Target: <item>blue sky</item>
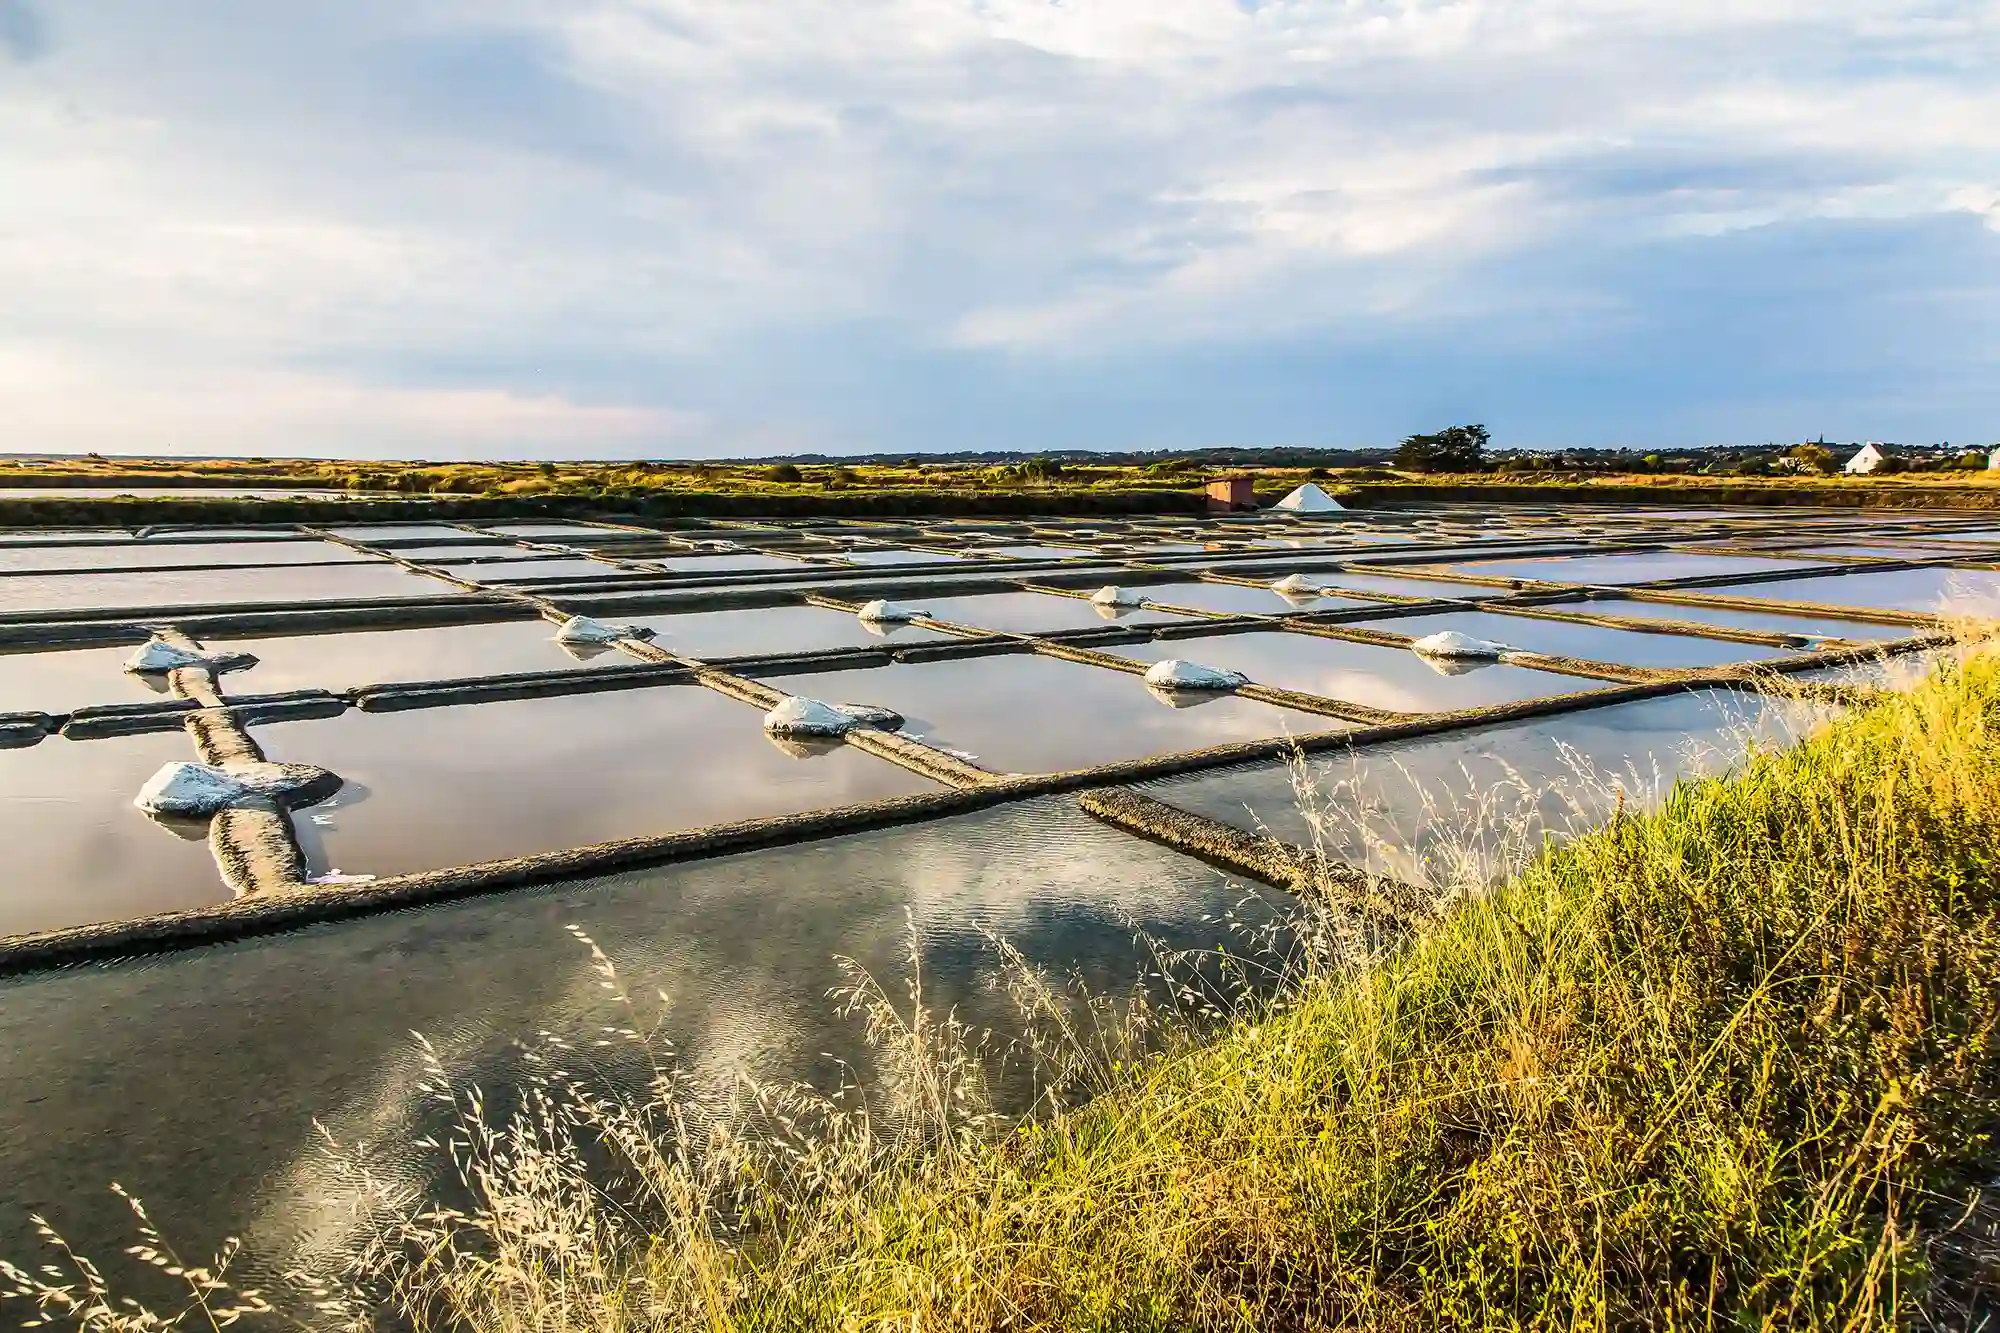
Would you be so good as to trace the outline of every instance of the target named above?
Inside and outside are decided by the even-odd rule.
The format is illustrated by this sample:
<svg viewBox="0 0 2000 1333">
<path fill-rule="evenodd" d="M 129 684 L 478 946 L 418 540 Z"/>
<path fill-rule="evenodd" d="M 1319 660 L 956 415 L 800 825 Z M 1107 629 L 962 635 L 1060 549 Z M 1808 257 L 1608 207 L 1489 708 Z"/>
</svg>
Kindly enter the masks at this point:
<svg viewBox="0 0 2000 1333">
<path fill-rule="evenodd" d="M 1796 438 L 2000 441 L 2000 3 L 1848 3 L 1844 0 L 585 0 L 0 1 L 0 449 L 435 457 L 694 456 L 803 451 L 1375 444 L 1465 419 L 1487 422 L 1501 445 L 1686 445 Z"/>
</svg>

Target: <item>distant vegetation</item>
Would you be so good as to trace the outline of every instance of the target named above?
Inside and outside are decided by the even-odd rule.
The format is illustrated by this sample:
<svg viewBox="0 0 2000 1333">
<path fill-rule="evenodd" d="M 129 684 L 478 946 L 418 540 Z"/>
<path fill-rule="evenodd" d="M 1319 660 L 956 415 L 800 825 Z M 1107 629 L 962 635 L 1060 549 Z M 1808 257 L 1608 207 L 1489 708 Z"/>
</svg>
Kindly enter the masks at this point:
<svg viewBox="0 0 2000 1333">
<path fill-rule="evenodd" d="M 1704 503 L 1777 501 L 1764 487 L 1818 485 L 1892 504 L 1909 487 L 1974 484 L 2000 503 L 2000 473 L 1988 473 L 1984 448 L 1892 446 L 1876 475 L 1858 479 L 1839 474 L 1853 448 L 1813 441 L 1760 448 L 1644 452 L 1612 449 L 1544 451 L 1496 448 L 1485 425 L 1467 424 L 1407 437 L 1394 450 L 1232 449 L 1097 454 L 1074 452 L 898 457 L 680 461 L 411 462 L 253 459 L 190 460 L 87 457 L 41 461 L 0 459 L 0 487 L 186 488 L 194 498 L 209 488 L 328 488 L 385 499 L 447 499 L 453 505 L 512 504 L 518 512 L 620 511 L 643 515 L 781 513 L 1193 512 L 1204 481 L 1248 471 L 1268 501 L 1309 479 L 1363 504 L 1368 489 L 1420 485 L 1644 485 L 1660 498 L 1677 486 L 1701 487 Z M 119 521 L 129 508 L 95 517 L 90 502 L 51 499 L 14 513 L 68 522 Z M 325 516 L 307 504 L 277 501 L 266 504 L 271 521 L 313 521 Z M 203 515 L 225 520 L 250 515 L 245 503 Z M 1954 502 L 1983 504 L 1989 497 L 1967 493 Z"/>
<path fill-rule="evenodd" d="M 1434 435 L 1415 434 L 1405 438 L 1395 456 L 1396 468 L 1421 473 L 1445 472 L 1456 473 L 1476 473 L 1484 470 L 1486 449 L 1491 437 L 1485 425 L 1456 425 Z"/>
</svg>

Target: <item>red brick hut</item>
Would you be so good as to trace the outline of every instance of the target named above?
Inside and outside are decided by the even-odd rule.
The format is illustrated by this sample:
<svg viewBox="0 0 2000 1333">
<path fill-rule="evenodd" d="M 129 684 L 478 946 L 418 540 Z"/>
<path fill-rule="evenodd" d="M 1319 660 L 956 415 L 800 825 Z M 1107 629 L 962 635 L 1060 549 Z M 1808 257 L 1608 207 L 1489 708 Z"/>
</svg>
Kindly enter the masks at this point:
<svg viewBox="0 0 2000 1333">
<path fill-rule="evenodd" d="M 1212 480 L 1206 485 L 1207 508 L 1209 512 L 1254 511 L 1257 507 L 1254 492 L 1253 478 L 1246 476 L 1229 476 Z"/>
</svg>

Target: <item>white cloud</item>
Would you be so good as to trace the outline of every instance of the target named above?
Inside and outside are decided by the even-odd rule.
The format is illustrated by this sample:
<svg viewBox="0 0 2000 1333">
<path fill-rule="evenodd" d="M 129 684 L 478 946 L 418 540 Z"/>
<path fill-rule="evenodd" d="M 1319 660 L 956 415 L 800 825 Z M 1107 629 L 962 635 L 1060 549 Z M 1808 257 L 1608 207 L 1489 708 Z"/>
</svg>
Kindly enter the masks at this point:
<svg viewBox="0 0 2000 1333">
<path fill-rule="evenodd" d="M 578 404 L 556 394 L 526 394 L 500 388 L 407 388 L 370 384 L 337 375 L 254 369 L 217 371 L 197 367 L 123 364 L 107 367 L 99 356 L 68 358 L 0 345 L 0 394 L 8 404 L 8 429 L 14 448 L 64 453 L 125 451 L 180 455 L 273 453 L 333 457 L 406 456 L 622 456 L 663 453 L 699 436 L 705 424 L 700 417 L 659 408 Z"/>
<path fill-rule="evenodd" d="M 1977 213 L 1996 226 L 1992 182 L 2000 179 L 2000 4 L 1814 0 L 787 0 L 726 6 L 702 0 L 285 1 L 285 23 L 214 9 L 167 16 L 131 0 L 59 10 L 8 0 L 37 44 L 0 74 L 0 343 L 90 364 L 99 393 L 158 405 L 157 388 L 125 379 L 161 347 L 208 382 L 296 393 L 299 413 L 338 412 L 324 385 L 376 390 L 387 414 L 416 421 L 407 394 L 436 393 L 618 414 L 652 403 L 690 447 L 725 447 L 750 435 L 852 437 L 855 424 L 825 418 L 825 386 L 794 372 L 846 351 L 856 324 L 915 354 L 1076 358 L 1312 338 L 1365 346 L 1383 330 L 1441 327 L 1471 308 L 1532 320 L 1545 308 L 1635 310 L 1638 293 L 1582 293 L 1565 256 L 1819 222 L 1875 223 Z M 888 371 L 853 397 L 908 392 Z"/>
</svg>

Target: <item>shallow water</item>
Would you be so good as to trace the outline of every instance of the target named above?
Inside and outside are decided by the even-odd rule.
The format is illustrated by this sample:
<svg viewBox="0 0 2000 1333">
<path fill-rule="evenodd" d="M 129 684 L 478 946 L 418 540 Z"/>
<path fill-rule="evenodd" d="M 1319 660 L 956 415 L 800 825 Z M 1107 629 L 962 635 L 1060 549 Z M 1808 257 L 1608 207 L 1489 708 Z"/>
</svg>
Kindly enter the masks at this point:
<svg viewBox="0 0 2000 1333">
<path fill-rule="evenodd" d="M 134 630 L 113 645 L 56 649 L 0 648 L 0 712 L 31 711 L 59 714 L 92 705 L 145 703 L 173 697 L 164 674 L 139 675 L 122 670 L 134 649 L 148 641 L 147 632 Z"/>
<path fill-rule="evenodd" d="M 298 568 L 205 570 L 170 573 L 144 572 L 108 577 L 86 574 L 25 575 L 0 580 L 0 610 L 73 610 L 97 607 L 136 607 L 187 604 L 272 603 L 427 597 L 456 592 L 452 585 L 409 572 L 385 562 Z"/>
<path fill-rule="evenodd" d="M 0 845 L 5 847 L 6 874 L 0 877 L 0 936 L 191 908 L 229 898 L 207 846 L 205 823 L 170 826 L 156 823 L 130 804 L 140 788 L 163 764 L 199 758 L 190 737 L 178 731 L 84 741 L 50 737 L 23 749 L 0 749 Z"/>
<path fill-rule="evenodd" d="M 1187 617 L 1143 608 L 1101 607 L 1087 599 L 1042 593 L 1020 592 L 947 597 L 925 596 L 905 600 L 907 604 L 926 610 L 936 618 L 997 631 L 1040 633 L 1115 625 L 1142 625 L 1186 622 Z M 1144 596 L 1147 590 L 1137 589 Z"/>
<path fill-rule="evenodd" d="M 692 684 L 381 713 L 352 710 L 337 718 L 261 725 L 253 731 L 271 759 L 320 764 L 354 785 L 325 805 L 298 813 L 294 820 L 313 869 L 384 875 L 425 870 L 937 790 L 927 779 L 846 745 L 796 759 L 762 733 L 758 709 Z"/>
<path fill-rule="evenodd" d="M 1416 882 L 1430 875 L 1483 881 L 1548 836 L 1566 837 L 1598 825 L 1623 800 L 1628 811 L 1652 808 L 1677 779 L 1716 775 L 1740 761 L 1750 748 L 1783 746 L 1831 715 L 1831 710 L 1747 694 L 1704 690 L 1311 759 L 1303 770 L 1313 797 L 1302 804 L 1289 765 L 1272 763 L 1154 782 L 1143 788 L 1160 800 L 1302 845 L 1321 845 L 1333 857 Z"/>
<path fill-rule="evenodd" d="M 440 563 L 440 567 L 457 576 L 483 582 L 508 583 L 553 579 L 585 579 L 607 577 L 626 577 L 657 572 L 637 566 L 625 566 L 580 557 L 576 558 L 541 558 L 500 563 L 447 565 Z"/>
<path fill-rule="evenodd" d="M 1028 773 L 1061 771 L 1119 760 L 1235 742 L 1340 729 L 1347 724 L 1229 696 L 1182 696 L 1180 708 L 1150 691 L 1138 675 L 1024 653 L 774 678 L 766 682 L 776 688 L 817 698 L 887 706 L 906 716 L 906 730 L 936 745 L 970 755 L 976 763 L 993 770 Z"/>
<path fill-rule="evenodd" d="M 1099 825 L 1059 797 L 938 822 L 408 911 L 150 959 L 0 981 L 0 1180 L 0 1256 L 40 1261 L 25 1215 L 36 1209 L 107 1260 L 131 1240 L 128 1218 L 104 1187 L 115 1179 L 146 1200 L 178 1247 L 205 1255 L 228 1233 L 246 1236 L 245 1280 L 270 1282 L 301 1243 L 337 1252 L 347 1240 L 338 1196 L 323 1200 L 314 1118 L 341 1140 L 378 1144 L 380 1171 L 398 1181 L 421 1181 L 431 1161 L 415 1144 L 429 1116 L 412 1029 L 427 1035 L 452 1073 L 497 1090 L 520 1067 L 512 1044 L 545 1029 L 588 1041 L 603 1023 L 622 1022 L 565 925 L 584 926 L 616 961 L 624 984 L 654 1012 L 656 990 L 672 997 L 663 1032 L 705 1084 L 724 1084 L 749 1071 L 768 1079 L 836 1079 L 835 1057 L 871 1070 L 854 1021 L 838 1018 L 825 991 L 843 981 L 833 958 L 849 955 L 897 986 L 907 929 L 915 931 L 929 1003 L 988 1026 L 1009 1017 L 985 983 L 995 965 L 978 927 L 990 928 L 1057 973 L 1076 967 L 1099 990 L 1123 989 L 1144 965 L 1135 928 L 1187 945 L 1228 938 L 1214 921 L 1241 893 L 1210 868 Z"/>
<path fill-rule="evenodd" d="M 1134 590 L 1149 599 L 1169 604 L 1233 614 L 1289 615 L 1307 611 L 1356 608 L 1375 604 L 1363 599 L 1324 595 L 1285 595 L 1263 587 L 1191 581 L 1187 582 L 1145 585 Z"/>
<path fill-rule="evenodd" d="M 910 625 L 872 625 L 849 613 L 817 606 L 779 606 L 636 618 L 632 623 L 658 631 L 657 645 L 668 650 L 708 659 L 853 647 L 897 647 L 950 641 L 952 636 Z"/>
<path fill-rule="evenodd" d="M 1973 553 L 1971 548 L 1963 549 L 1930 545 L 1855 545 L 1814 547 L 1803 550 L 1799 553 L 1846 557 L 1872 557 L 1878 559 L 1942 560 L 1962 557 L 1971 558 Z"/>
<path fill-rule="evenodd" d="M 1149 662 L 1175 658 L 1248 675 L 1250 681 L 1393 711 L 1418 712 L 1460 709 L 1607 687 L 1605 682 L 1502 665 L 1441 664 L 1404 650 L 1291 633 L 1250 632 L 1106 646 L 1104 651 Z"/>
<path fill-rule="evenodd" d="M 1452 629 L 1479 638 L 1530 651 L 1633 666 L 1684 668 L 1731 664 L 1787 656 L 1787 649 L 1681 635 L 1621 631 L 1587 625 L 1481 612 L 1456 612 L 1367 622 L 1366 627 L 1417 638 Z"/>
<path fill-rule="evenodd" d="M 534 561 L 548 559 L 544 553 L 516 546 L 497 543 L 482 543 L 474 538 L 463 544 L 387 548 L 396 557 L 420 563 L 442 566 L 451 565 L 468 565 L 476 562 L 509 561 Z"/>
<path fill-rule="evenodd" d="M 151 541 L 71 547 L 49 547 L 0 550 L 0 571 L 78 571 L 155 566 L 217 566 L 328 563 L 368 561 L 371 557 L 331 542 L 315 541 L 231 542 L 165 542 Z"/>
<path fill-rule="evenodd" d="M 1303 572 L 1318 581 L 1350 589 L 1379 592 L 1408 597 L 1476 600 L 1509 595 L 1510 589 L 1416 577 L 1388 576 L 1355 571 L 1320 568 L 1304 568 Z"/>
<path fill-rule="evenodd" d="M 491 623 L 305 635 L 214 638 L 203 640 L 211 648 L 255 654 L 257 666 L 222 676 L 225 693 L 241 695 L 310 688 L 338 691 L 371 684 L 444 680 L 540 671 L 581 670 L 637 665 L 640 660 L 614 648 L 599 650 L 565 647 L 554 640 L 556 626 L 538 619 Z"/>
<path fill-rule="evenodd" d="M 1949 603 L 1990 615 L 2000 600 L 2000 572 L 1933 568 L 1829 576 L 1704 589 L 1709 593 L 1927 613 L 1942 611 Z"/>
<path fill-rule="evenodd" d="M 646 556 L 650 562 L 661 564 L 676 573 L 703 575 L 774 570 L 810 570 L 812 566 L 801 561 L 777 556 L 752 553 L 724 553 L 707 555 L 686 553 Z"/>
<path fill-rule="evenodd" d="M 1767 632 L 1865 640 L 1902 638 L 1912 634 L 1912 627 L 1760 611 L 1746 611 L 1663 602 L 1593 599 L 1585 601 L 1558 604 L 1558 609 L 1578 609 L 1586 612 L 1641 619 L 1670 619 Z"/>
<path fill-rule="evenodd" d="M 1756 573 L 1800 566 L 1801 562 L 1757 557 L 1730 557 L 1659 551 L 1618 555 L 1552 557 L 1470 563 L 1455 566 L 1461 573 L 1571 583 L 1618 584 L 1736 573 Z"/>
</svg>

